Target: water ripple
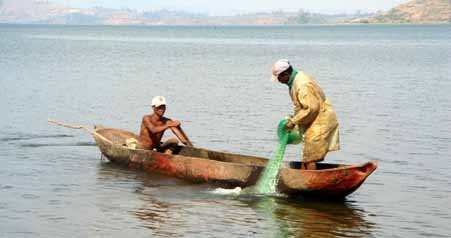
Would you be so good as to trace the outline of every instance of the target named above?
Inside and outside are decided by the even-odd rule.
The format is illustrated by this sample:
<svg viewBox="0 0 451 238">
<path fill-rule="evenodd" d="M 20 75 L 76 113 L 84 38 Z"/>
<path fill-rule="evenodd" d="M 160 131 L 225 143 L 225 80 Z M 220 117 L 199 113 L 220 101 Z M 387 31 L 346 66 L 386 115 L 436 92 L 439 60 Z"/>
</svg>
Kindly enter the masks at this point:
<svg viewBox="0 0 451 238">
<path fill-rule="evenodd" d="M 40 139 L 59 138 L 65 138 L 74 137 L 73 135 L 61 134 L 52 134 L 48 135 L 44 134 L 16 134 L 18 135 L 13 135 L 5 137 L 0 138 L 0 141 L 3 142 L 20 141 L 27 140 Z"/>
</svg>

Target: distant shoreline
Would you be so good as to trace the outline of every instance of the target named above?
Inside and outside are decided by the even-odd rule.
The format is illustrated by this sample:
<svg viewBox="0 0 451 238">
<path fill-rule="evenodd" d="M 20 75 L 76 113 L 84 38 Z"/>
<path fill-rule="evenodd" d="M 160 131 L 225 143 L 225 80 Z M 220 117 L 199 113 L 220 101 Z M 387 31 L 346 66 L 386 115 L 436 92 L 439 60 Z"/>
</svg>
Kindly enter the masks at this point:
<svg viewBox="0 0 451 238">
<path fill-rule="evenodd" d="M 134 9 L 117 9 L 100 7 L 84 8 L 73 8 L 55 3 L 51 0 L 25 0 L 31 1 L 31 5 L 26 5 L 14 3 L 18 0 L 9 0 L 0 5 L 0 23 L 16 24 L 70 25 L 89 26 L 93 25 L 108 26 L 233 26 L 278 26 L 292 25 L 296 26 L 313 25 L 388 25 L 424 25 L 451 25 L 451 3 L 447 0 L 411 0 L 387 11 L 344 13 L 328 14 L 311 12 L 300 9 L 294 9 L 290 11 L 276 10 L 268 12 L 258 12 L 225 16 L 216 16 L 203 13 L 192 13 L 185 11 L 180 11 L 163 9 L 151 11 L 142 11 Z"/>
<path fill-rule="evenodd" d="M 86 27 L 99 27 L 103 26 L 110 27 L 264 27 L 298 27 L 307 26 L 305 27 L 314 26 L 429 26 L 451 26 L 451 22 L 445 23 L 441 22 L 435 23 L 376 23 L 338 23 L 316 24 L 58 24 L 36 23 L 18 23 L 0 22 L 0 25 L 15 26 L 64 26 L 75 27 L 79 26 Z"/>
</svg>

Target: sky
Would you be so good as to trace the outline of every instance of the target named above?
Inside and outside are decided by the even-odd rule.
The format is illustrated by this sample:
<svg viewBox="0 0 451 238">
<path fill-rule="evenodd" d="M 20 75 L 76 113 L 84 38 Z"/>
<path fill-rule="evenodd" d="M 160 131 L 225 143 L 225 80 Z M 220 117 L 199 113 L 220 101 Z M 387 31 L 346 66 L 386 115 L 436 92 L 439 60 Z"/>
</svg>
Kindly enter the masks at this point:
<svg viewBox="0 0 451 238">
<path fill-rule="evenodd" d="M 359 10 L 363 12 L 374 12 L 378 10 L 387 10 L 395 6 L 408 1 L 409 0 L 228 0 L 224 1 L 220 0 L 49 0 L 49 2 L 56 2 L 71 7 L 85 7 L 100 6 L 110 8 L 128 8 L 140 10 L 158 10 L 162 9 L 175 10 L 180 10 L 189 12 L 206 13 L 213 15 L 230 15 L 242 13 L 257 12 L 263 11 L 268 12 L 278 10 L 295 11 L 302 9 L 312 12 L 321 13 L 353 13 Z"/>
</svg>

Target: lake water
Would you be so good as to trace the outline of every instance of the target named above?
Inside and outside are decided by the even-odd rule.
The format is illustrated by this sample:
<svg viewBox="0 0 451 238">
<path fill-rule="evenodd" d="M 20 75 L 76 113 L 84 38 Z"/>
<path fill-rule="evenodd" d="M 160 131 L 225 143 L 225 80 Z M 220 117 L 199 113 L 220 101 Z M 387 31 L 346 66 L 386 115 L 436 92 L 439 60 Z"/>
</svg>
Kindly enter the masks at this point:
<svg viewBox="0 0 451 238">
<path fill-rule="evenodd" d="M 451 25 L 310 26 L 238 27 L 182 27 L 28 26 L 0 25 L 0 106 L 2 113 L 0 124 L 0 237 L 426 237 L 451 237 L 451 78 Z M 89 136 L 81 132 L 47 125 L 48 118 L 86 125 L 100 124 L 137 132 L 142 115 L 148 113 L 151 98 L 156 95 L 166 96 L 168 103 L 167 116 L 181 120 L 183 127 L 196 146 L 270 158 L 277 145 L 276 127 L 279 120 L 293 111 L 286 86 L 269 81 L 271 64 L 279 58 L 288 58 L 295 66 L 316 78 L 336 109 L 341 129 L 341 151 L 328 154 L 326 162 L 349 164 L 377 160 L 380 166 L 356 192 L 340 203 L 314 202 L 271 197 L 261 198 L 239 197 L 217 193 L 209 185 L 195 185 L 171 178 L 129 171 L 100 160 L 100 153 Z M 299 160 L 302 152 L 300 146 L 289 146 L 285 159 Z"/>
</svg>

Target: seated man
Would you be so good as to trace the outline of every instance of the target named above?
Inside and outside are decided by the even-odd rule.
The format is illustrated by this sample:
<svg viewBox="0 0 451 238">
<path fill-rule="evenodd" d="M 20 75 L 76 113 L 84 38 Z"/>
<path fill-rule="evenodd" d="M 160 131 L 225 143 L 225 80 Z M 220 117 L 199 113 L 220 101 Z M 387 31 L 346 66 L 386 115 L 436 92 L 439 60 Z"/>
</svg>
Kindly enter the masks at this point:
<svg viewBox="0 0 451 238">
<path fill-rule="evenodd" d="M 157 96 L 152 99 L 152 104 L 153 114 L 143 116 L 140 132 L 139 139 L 140 144 L 139 147 L 143 149 L 156 150 L 160 152 L 172 153 L 179 141 L 175 138 L 171 138 L 166 141 L 162 143 L 161 140 L 166 129 L 171 129 L 176 136 L 180 139 L 183 144 L 191 146 L 191 143 L 183 132 L 180 127 L 180 122 L 176 120 L 172 120 L 163 116 L 165 112 L 166 108 L 166 101 L 164 97 L 160 96 Z"/>
</svg>

